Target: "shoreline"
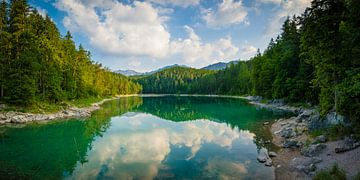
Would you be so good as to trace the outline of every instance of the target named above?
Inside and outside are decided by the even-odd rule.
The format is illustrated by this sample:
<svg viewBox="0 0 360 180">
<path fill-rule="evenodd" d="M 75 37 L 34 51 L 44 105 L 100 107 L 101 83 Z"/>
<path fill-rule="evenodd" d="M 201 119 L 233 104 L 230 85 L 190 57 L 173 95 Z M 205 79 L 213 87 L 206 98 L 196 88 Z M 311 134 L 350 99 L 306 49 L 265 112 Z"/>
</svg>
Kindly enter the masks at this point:
<svg viewBox="0 0 360 180">
<path fill-rule="evenodd" d="M 278 104 L 264 104 L 253 100 L 253 96 L 246 96 L 224 95 L 188 94 L 133 94 L 129 95 L 121 95 L 115 96 L 111 98 L 104 99 L 98 102 L 93 103 L 89 106 L 79 108 L 75 106 L 68 107 L 67 109 L 61 110 L 57 112 L 51 113 L 27 113 L 15 111 L 0 112 L 0 125 L 7 124 L 22 124 L 32 122 L 49 121 L 62 119 L 66 119 L 78 117 L 87 117 L 91 116 L 91 113 L 99 109 L 100 109 L 100 105 L 107 101 L 112 100 L 118 99 L 118 98 L 135 96 L 142 97 L 154 97 L 169 96 L 192 97 L 207 97 L 230 98 L 243 99 L 248 101 L 249 104 L 261 107 L 262 108 L 266 108 L 274 110 L 280 110 L 287 111 L 295 113 L 299 112 L 303 109 L 284 105 L 279 106 Z"/>
<path fill-rule="evenodd" d="M 316 173 L 322 170 L 328 170 L 336 163 L 341 169 L 345 170 L 345 173 L 348 179 L 353 179 L 359 172 L 358 168 L 360 167 L 360 148 L 356 148 L 358 145 L 353 146 L 354 148 L 342 153 L 337 153 L 336 149 L 340 147 L 346 147 L 348 143 L 348 139 L 344 139 L 332 141 L 328 141 L 326 136 L 322 135 L 314 138 L 308 134 L 308 122 L 309 117 L 305 118 L 301 116 L 304 114 L 300 114 L 289 118 L 276 120 L 268 126 L 268 129 L 271 133 L 273 137 L 272 143 L 281 149 L 277 152 L 277 156 L 272 159 L 275 170 L 275 179 L 284 179 L 288 180 L 297 179 L 313 179 Z M 288 133 L 291 128 L 296 128 L 295 132 Z M 354 144 L 359 144 L 360 142 L 355 141 Z M 302 118 L 302 122 L 298 120 Z"/>
<path fill-rule="evenodd" d="M 90 106 L 79 108 L 75 106 L 68 107 L 67 109 L 61 110 L 57 112 L 51 113 L 26 113 L 14 111 L 0 112 L 0 125 L 9 124 L 22 124 L 32 122 L 39 122 L 73 118 L 77 117 L 81 118 L 82 117 L 87 117 L 91 116 L 91 113 L 99 109 L 100 109 L 100 105 L 107 101 L 112 100 L 118 99 L 118 98 L 135 96 L 144 97 L 154 97 L 169 96 L 192 97 L 211 97 L 226 98 L 230 98 L 243 99 L 248 101 L 248 103 L 263 108 L 268 108 L 274 110 L 280 110 L 289 111 L 295 113 L 298 111 L 301 111 L 301 108 L 296 108 L 285 105 L 280 106 L 271 104 L 264 104 L 254 101 L 252 96 L 223 95 L 189 94 L 132 94 L 130 95 L 119 95 L 112 98 L 104 99 L 98 102 L 92 103 Z"/>
<path fill-rule="evenodd" d="M 13 124 L 23 124 L 33 122 L 43 122 L 56 120 L 63 119 L 77 118 L 87 117 L 91 116 L 92 112 L 93 112 L 101 108 L 100 106 L 104 103 L 108 101 L 118 99 L 124 97 L 138 96 L 137 94 L 133 94 L 131 95 L 120 95 L 109 98 L 104 99 L 98 102 L 93 103 L 89 106 L 80 108 L 73 106 L 70 107 L 64 110 L 59 111 L 54 113 L 37 114 L 33 113 L 27 113 L 12 111 L 4 112 L 0 112 L 0 125 Z"/>
<path fill-rule="evenodd" d="M 17 112 L 12 111 L 0 113 L 0 125 L 13 124 L 23 124 L 31 122 L 46 122 L 54 120 L 74 118 L 89 117 L 95 111 L 101 108 L 101 105 L 107 101 L 114 100 L 124 97 L 133 97 L 131 96 L 146 97 L 177 96 L 186 97 L 208 97 L 235 98 L 247 100 L 249 104 L 263 108 L 267 108 L 273 110 L 279 110 L 293 112 L 294 116 L 288 118 L 275 120 L 268 125 L 266 129 L 272 134 L 272 143 L 281 148 L 277 153 L 276 157 L 272 157 L 272 166 L 274 166 L 275 179 L 311 179 L 318 170 L 327 169 L 335 162 L 343 169 L 347 170 L 346 174 L 349 178 L 353 177 L 358 173 L 356 167 L 360 167 L 360 148 L 355 148 L 352 150 L 339 154 L 334 151 L 335 148 L 344 143 L 344 140 L 324 142 L 321 143 L 327 147 L 312 157 L 305 157 L 302 153 L 304 146 L 309 140 L 313 141 L 315 140 L 308 135 L 309 123 L 316 112 L 315 108 L 309 109 L 298 107 L 289 106 L 284 103 L 261 103 L 256 97 L 250 96 L 211 95 L 185 94 L 134 94 L 130 95 L 121 95 L 110 98 L 104 99 L 98 102 L 92 103 L 90 106 L 81 108 L 74 107 L 70 107 L 64 110 L 54 113 L 44 114 L 37 114 Z M 288 142 L 297 142 L 289 147 L 283 147 Z M 283 136 L 286 132 L 286 137 Z M 289 133 L 289 129 L 292 129 Z"/>
</svg>

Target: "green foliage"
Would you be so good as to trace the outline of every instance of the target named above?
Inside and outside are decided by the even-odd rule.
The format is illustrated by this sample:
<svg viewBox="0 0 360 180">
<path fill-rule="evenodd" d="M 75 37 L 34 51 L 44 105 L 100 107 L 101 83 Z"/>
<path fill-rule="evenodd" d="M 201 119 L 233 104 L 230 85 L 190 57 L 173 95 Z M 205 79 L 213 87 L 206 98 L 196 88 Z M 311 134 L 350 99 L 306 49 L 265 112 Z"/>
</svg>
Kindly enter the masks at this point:
<svg viewBox="0 0 360 180">
<path fill-rule="evenodd" d="M 334 164 L 331 168 L 330 170 L 323 170 L 319 172 L 315 175 L 313 179 L 316 180 L 330 180 L 328 179 L 337 180 L 346 180 L 346 175 L 344 171 L 345 170 L 340 169 L 337 164 Z"/>
<path fill-rule="evenodd" d="M 299 17 L 288 18 L 283 24 L 282 32 L 276 39 L 272 39 L 263 54 L 259 53 L 247 62 L 242 61 L 229 67 L 224 70 L 211 73 L 200 73 L 200 70 L 192 70 L 191 74 L 197 74 L 196 78 L 187 81 L 186 76 L 186 69 L 179 76 L 179 73 L 170 71 L 143 78 L 138 82 L 144 86 L 144 93 L 186 93 L 209 94 L 259 95 L 266 99 L 283 99 L 289 103 L 296 104 L 318 105 L 322 117 L 332 110 L 351 119 L 354 125 L 354 132 L 360 132 L 360 4 L 355 0 L 313 0 L 310 7 Z"/>
<path fill-rule="evenodd" d="M 90 53 L 80 45 L 77 49 L 69 31 L 65 37 L 61 37 L 59 31 L 54 23 L 49 16 L 44 17 L 39 14 L 35 9 L 30 7 L 25 0 L 11 0 L 8 5 L 6 1 L 2 1 L 0 5 L 0 64 L 1 68 L 0 75 L 1 95 L 0 100 L 11 105 L 19 105 L 31 107 L 37 106 L 52 110 L 52 107 L 44 107 L 41 102 L 49 104 L 55 104 L 64 101 L 68 101 L 79 99 L 97 98 L 122 94 L 134 94 L 141 91 L 141 86 L 133 82 L 126 77 L 112 72 L 108 69 L 92 61 Z"/>
<path fill-rule="evenodd" d="M 213 71 L 207 70 L 199 70 L 191 68 L 181 67 L 174 67 L 156 73 L 151 75 L 137 78 L 138 83 L 142 85 L 143 89 L 143 93 L 148 93 L 169 94 L 190 93 L 194 92 L 192 84 L 194 82 L 198 79 L 213 73 Z"/>
</svg>

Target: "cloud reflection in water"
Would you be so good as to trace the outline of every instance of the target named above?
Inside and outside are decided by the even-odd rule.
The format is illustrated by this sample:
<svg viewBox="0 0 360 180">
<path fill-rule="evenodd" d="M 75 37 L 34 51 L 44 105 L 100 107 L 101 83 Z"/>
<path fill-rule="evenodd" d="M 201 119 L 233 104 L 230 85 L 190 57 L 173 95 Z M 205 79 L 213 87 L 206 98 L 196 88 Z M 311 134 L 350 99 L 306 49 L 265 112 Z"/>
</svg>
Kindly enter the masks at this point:
<svg viewBox="0 0 360 180">
<path fill-rule="evenodd" d="M 235 142 L 240 149 L 245 147 L 257 150 L 253 142 L 254 134 L 244 130 L 233 129 L 222 123 L 213 122 L 208 120 L 201 120 L 182 122 L 177 122 L 167 121 L 152 115 L 143 113 L 128 113 L 122 116 L 113 118 L 111 126 L 103 136 L 98 138 L 93 144 L 93 148 L 88 153 L 88 162 L 84 164 L 78 164 L 70 179 L 105 179 L 109 178 L 122 179 L 152 179 L 159 176 L 160 170 L 171 171 L 177 169 L 166 163 L 166 161 L 170 161 L 173 156 L 171 152 L 174 148 L 187 149 L 188 153 L 183 161 L 197 161 L 197 156 L 207 144 L 206 148 L 215 147 L 220 148 L 222 154 L 218 154 L 214 157 L 204 155 L 206 163 L 199 167 L 200 177 L 216 177 L 222 179 L 233 179 L 249 172 L 248 168 L 251 161 L 239 161 L 240 157 L 244 159 L 239 153 L 239 158 L 233 158 L 231 153 L 237 150 L 232 148 Z M 170 172 L 167 176 L 174 177 L 174 172 Z"/>
</svg>

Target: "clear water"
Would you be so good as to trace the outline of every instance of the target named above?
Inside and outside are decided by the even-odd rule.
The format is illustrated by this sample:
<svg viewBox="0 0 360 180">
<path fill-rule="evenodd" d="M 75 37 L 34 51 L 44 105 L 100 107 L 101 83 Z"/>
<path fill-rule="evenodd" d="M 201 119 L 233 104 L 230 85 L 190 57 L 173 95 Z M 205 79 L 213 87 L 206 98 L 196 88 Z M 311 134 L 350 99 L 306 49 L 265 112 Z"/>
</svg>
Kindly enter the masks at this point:
<svg viewBox="0 0 360 180">
<path fill-rule="evenodd" d="M 245 100 L 229 98 L 164 96 L 166 97 L 127 97 L 105 103 L 102 109 L 96 112 L 88 119 L 77 119 L 12 126 L 0 126 L 0 179 L 4 178 L 61 179 L 274 179 L 274 167 L 267 167 L 257 162 L 256 158 L 260 147 L 275 148 L 270 144 L 263 144 L 264 141 L 271 139 L 271 134 L 263 127 L 262 123 L 286 115 L 262 109 L 249 105 Z"/>
</svg>

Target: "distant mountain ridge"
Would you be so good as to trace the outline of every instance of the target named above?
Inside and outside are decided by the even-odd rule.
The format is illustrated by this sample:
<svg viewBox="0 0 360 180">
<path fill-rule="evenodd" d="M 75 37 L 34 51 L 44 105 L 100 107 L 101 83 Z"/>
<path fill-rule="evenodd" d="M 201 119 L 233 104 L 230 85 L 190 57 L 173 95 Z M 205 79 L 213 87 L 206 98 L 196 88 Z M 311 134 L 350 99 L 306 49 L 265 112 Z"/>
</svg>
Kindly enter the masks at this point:
<svg viewBox="0 0 360 180">
<path fill-rule="evenodd" d="M 154 74 L 161 71 L 175 67 L 180 67 L 191 68 L 191 67 L 184 65 L 175 64 L 167 66 L 155 70 L 143 73 L 132 70 L 118 70 L 113 72 L 127 76 L 134 76 L 149 75 Z M 224 62 L 220 62 L 213 64 L 200 68 L 200 69 L 207 70 L 222 70 L 229 66 L 231 64 L 236 64 L 239 62 L 237 61 L 231 61 L 227 63 Z"/>
<path fill-rule="evenodd" d="M 127 76 L 133 76 L 140 75 L 144 74 L 133 70 L 118 70 L 113 72 Z"/>
<path fill-rule="evenodd" d="M 221 70 L 225 69 L 232 64 L 236 64 L 239 62 L 237 61 L 231 61 L 227 63 L 223 62 L 220 62 L 213 64 L 207 66 L 200 69 L 213 70 Z"/>
<path fill-rule="evenodd" d="M 153 71 L 143 73 L 132 70 L 118 70 L 113 72 L 120 74 L 127 76 L 132 76 L 149 75 L 154 74 L 161 71 L 175 67 L 184 67 L 188 68 L 190 67 L 185 65 L 173 64 L 175 65 L 171 65 L 163 67 Z"/>
</svg>

